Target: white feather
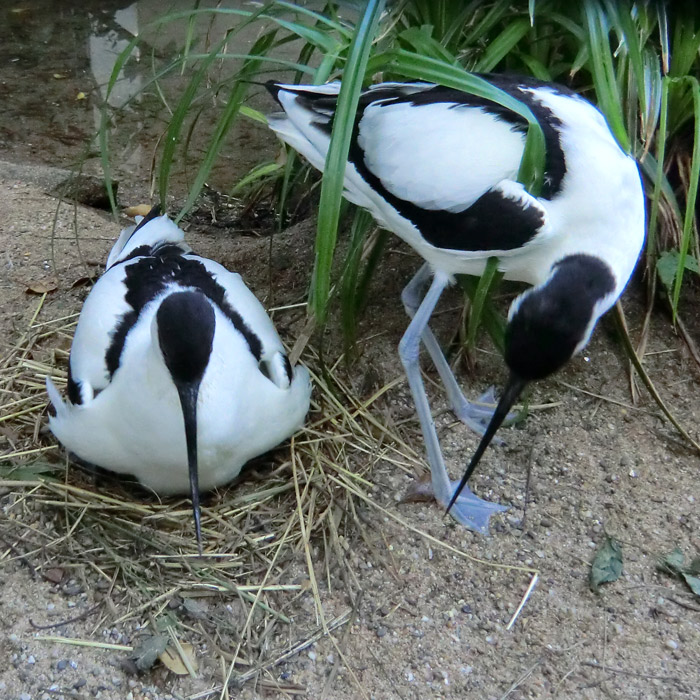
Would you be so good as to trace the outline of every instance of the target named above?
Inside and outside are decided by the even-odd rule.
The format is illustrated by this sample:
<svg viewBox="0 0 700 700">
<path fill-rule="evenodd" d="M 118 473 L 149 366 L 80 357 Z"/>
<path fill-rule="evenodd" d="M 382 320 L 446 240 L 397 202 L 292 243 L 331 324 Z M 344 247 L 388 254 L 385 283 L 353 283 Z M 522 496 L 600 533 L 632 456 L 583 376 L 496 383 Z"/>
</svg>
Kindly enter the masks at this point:
<svg viewBox="0 0 700 700">
<path fill-rule="evenodd" d="M 133 251 L 142 246 L 154 247 L 158 245 L 168 243 L 180 246 L 185 253 L 191 249 L 184 243 L 184 232 L 166 216 L 155 217 L 141 228 L 137 228 L 144 217 L 136 217 L 137 224 L 123 229 L 109 254 L 106 266 L 107 271 L 116 264 L 125 260 Z"/>
<path fill-rule="evenodd" d="M 510 125 L 479 108 L 456 106 L 440 103 L 415 106 L 410 103 L 374 104 L 366 109 L 359 125 L 358 143 L 365 153 L 365 161 L 369 169 L 379 178 L 386 189 L 397 197 L 429 210 L 463 211 L 501 180 L 516 178 L 524 146 L 523 134 L 512 130 Z"/>
<path fill-rule="evenodd" d="M 127 268 L 140 258 L 119 263 L 138 247 L 174 243 L 186 250 L 183 233 L 165 217 L 158 217 L 136 232 L 123 232 L 110 255 L 113 264 L 98 281 L 84 304 L 71 350 L 71 371 L 73 379 L 80 383 L 83 402 L 75 405 L 63 400 L 49 377 L 46 388 L 57 415 L 49 417 L 49 427 L 66 448 L 82 459 L 115 472 L 134 475 L 145 486 L 165 495 L 190 491 L 183 417 L 177 390 L 161 355 L 155 316 L 162 301 L 171 293 L 188 289 L 187 281 L 169 284 L 144 307 L 126 337 L 118 367 L 110 378 L 104 356 L 123 314 L 132 309 L 125 299 L 127 288 L 124 281 Z M 245 335 L 215 303 L 215 329 L 211 354 L 199 388 L 197 409 L 198 467 L 200 489 L 207 490 L 232 480 L 248 460 L 276 446 L 301 426 L 309 407 L 311 387 L 308 370 L 297 365 L 289 382 L 283 346 L 266 311 L 237 274 L 212 261 L 189 253 L 183 258 L 201 263 L 225 292 L 225 299 L 262 343 L 263 373 Z"/>
</svg>

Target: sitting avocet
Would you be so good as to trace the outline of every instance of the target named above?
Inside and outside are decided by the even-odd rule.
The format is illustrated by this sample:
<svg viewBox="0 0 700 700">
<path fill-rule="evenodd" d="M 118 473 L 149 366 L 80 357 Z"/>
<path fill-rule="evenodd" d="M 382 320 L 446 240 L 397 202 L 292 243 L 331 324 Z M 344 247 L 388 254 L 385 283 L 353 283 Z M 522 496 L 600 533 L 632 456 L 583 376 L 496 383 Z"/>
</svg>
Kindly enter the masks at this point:
<svg viewBox="0 0 700 700">
<path fill-rule="evenodd" d="M 84 304 L 71 348 L 66 403 L 47 376 L 47 389 L 56 414 L 49 419 L 51 430 L 67 449 L 86 462 L 120 473 L 134 475 L 144 486 L 162 495 L 189 493 L 192 500 L 197 539 L 201 553 L 199 493 L 235 479 L 244 464 L 288 438 L 302 425 L 309 407 L 311 387 L 308 371 L 303 367 L 292 368 L 274 327 L 263 307 L 239 276 L 215 262 L 191 253 L 181 229 L 155 209 L 137 225 L 124 229 L 109 255 L 105 274 L 98 280 Z"/>
<path fill-rule="evenodd" d="M 645 238 L 644 192 L 636 162 L 620 148 L 599 110 L 566 88 L 531 79 L 489 75 L 485 79 L 529 107 L 543 130 L 546 146 L 544 186 L 539 197 L 532 196 L 516 179 L 523 153 L 527 122 L 519 115 L 495 103 L 458 90 L 425 83 L 382 83 L 365 90 L 360 97 L 344 178 L 345 198 L 369 211 L 381 225 L 399 235 L 427 261 L 403 291 L 402 300 L 411 320 L 399 347 L 424 437 L 435 496 L 465 526 L 487 533 L 490 515 L 504 508 L 474 496 L 466 483 L 495 433 L 527 382 L 553 374 L 586 345 L 598 320 L 618 299 L 632 273 Z M 535 285 L 515 299 L 509 311 L 505 357 L 511 376 L 494 412 L 466 401 L 427 323 L 442 293 L 455 274 L 480 275 L 492 255 L 506 278 Z M 338 82 L 319 86 L 268 83 L 268 88 L 285 112 L 269 117 L 270 128 L 320 170 L 324 169 L 340 86 Z M 449 481 L 419 370 L 419 347 L 422 340 L 439 372 L 455 414 L 483 437 L 460 483 Z M 421 291 L 432 277 L 429 289 L 421 301 Z"/>
</svg>

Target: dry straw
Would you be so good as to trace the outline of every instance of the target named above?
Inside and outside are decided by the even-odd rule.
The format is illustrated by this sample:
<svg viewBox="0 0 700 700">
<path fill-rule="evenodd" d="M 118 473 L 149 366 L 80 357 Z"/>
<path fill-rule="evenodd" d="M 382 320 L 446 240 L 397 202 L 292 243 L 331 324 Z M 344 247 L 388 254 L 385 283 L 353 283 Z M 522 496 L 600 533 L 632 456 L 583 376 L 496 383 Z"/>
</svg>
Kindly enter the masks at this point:
<svg viewBox="0 0 700 700">
<path fill-rule="evenodd" d="M 388 519 L 456 555 L 483 564 L 534 574 L 531 569 L 484 563 L 420 530 L 378 502 L 371 473 L 380 460 L 412 474 L 423 469 L 416 453 L 379 419 L 382 399 L 401 379 L 382 387 L 366 400 L 360 400 L 343 378 L 340 361 L 320 371 L 321 364 L 309 345 L 303 358 L 311 368 L 315 389 L 308 425 L 286 445 L 254 463 L 241 481 L 219 490 L 206 499 L 201 512 L 205 554 L 198 558 L 189 501 L 182 499 L 164 501 L 109 476 L 96 477 L 70 465 L 46 428 L 47 402 L 43 380 L 49 374 L 59 387 L 65 386 L 68 349 L 77 314 L 51 319 L 45 293 L 38 299 L 25 332 L 0 360 L 1 444 L 0 489 L 4 490 L 5 516 L 0 522 L 0 565 L 21 561 L 35 577 L 57 568 L 84 582 L 87 589 L 101 591 L 105 605 L 97 607 L 93 629 L 122 624 L 203 644 L 222 661 L 227 687 L 254 678 L 264 687 L 277 687 L 269 669 L 350 622 L 361 590 L 354 553 L 369 517 Z M 328 610 L 328 594 L 336 585 L 351 593 L 345 609 Z M 313 597 L 313 621 L 306 625 L 297 624 L 297 613 L 307 597 Z M 97 636 L 94 640 L 65 639 L 65 643 L 104 644 Z M 191 605 L 198 600 L 208 603 L 200 612 Z M 232 605 L 241 614 L 231 615 Z"/>
</svg>

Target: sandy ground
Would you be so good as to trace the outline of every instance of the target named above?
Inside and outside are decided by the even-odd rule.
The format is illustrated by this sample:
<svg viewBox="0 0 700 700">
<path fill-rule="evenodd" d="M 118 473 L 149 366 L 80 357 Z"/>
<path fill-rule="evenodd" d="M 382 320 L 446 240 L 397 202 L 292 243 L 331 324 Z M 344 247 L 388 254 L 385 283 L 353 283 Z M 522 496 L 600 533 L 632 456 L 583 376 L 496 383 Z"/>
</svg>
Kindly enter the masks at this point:
<svg viewBox="0 0 700 700">
<path fill-rule="evenodd" d="M 512 505 L 486 538 L 459 528 L 432 503 L 398 503 L 413 477 L 381 461 L 371 474 L 376 501 L 408 523 L 413 530 L 373 511 L 367 527 L 350 533 L 347 542 L 355 585 L 339 574 L 319 581 L 323 611 L 328 621 L 350 609 L 349 621 L 232 695 L 238 697 L 389 698 L 700 698 L 700 604 L 679 581 L 656 571 L 657 559 L 678 546 L 689 559 L 700 554 L 698 458 L 658 416 L 658 410 L 643 391 L 634 407 L 613 323 L 603 321 L 588 349 L 558 375 L 535 386 L 531 403 L 553 407 L 533 411 L 523 424 L 504 433 L 507 446 L 488 451 L 473 482 L 481 496 Z M 88 612 L 104 595 L 79 568 L 58 584 L 46 579 L 52 557 L 24 552 L 21 541 L 1 542 L 0 623 L 0 696 L 9 700 L 45 698 L 199 698 L 222 683 L 220 660 L 200 645 L 198 678 L 178 677 L 160 665 L 136 676 L 124 668 L 125 651 L 84 647 L 41 640 L 40 634 L 129 645 L 148 616 L 119 625 L 119 603 L 93 618 Z M 52 278 L 51 231 L 56 202 L 29 171 L 12 171 L 0 181 L 0 258 L 3 268 L 0 295 L 3 354 L 21 335 L 38 302 L 26 287 Z M 355 386 L 387 383 L 402 376 L 395 349 L 406 323 L 397 295 L 418 262 L 396 241 L 374 280 L 372 298 L 360 330 L 362 356 L 346 373 Z M 60 286 L 48 295 L 40 314 L 48 320 L 78 309 L 89 287 L 73 284 L 104 259 L 118 228 L 97 211 L 81 207 L 76 214 L 85 267 L 79 262 L 69 214 L 60 218 L 54 254 Z M 700 408 L 697 369 L 662 317 L 655 317 L 645 363 L 663 396 L 696 438 Z M 261 297 L 267 298 L 267 239 L 232 236 L 214 228 L 207 234 L 187 233 L 196 249 L 238 270 Z M 299 226 L 275 240 L 275 303 L 300 300 L 310 268 L 310 226 Z M 430 394 L 446 459 L 455 476 L 475 447 L 477 439 L 447 413 L 441 392 L 433 387 Z M 400 381 L 376 407 L 376 419 L 387 422 L 420 455 L 421 439 L 405 383 Z M 624 563 L 622 578 L 593 594 L 587 585 L 590 563 L 606 532 L 621 541 Z M 459 375 L 470 396 L 504 379 L 502 364 L 483 342 L 474 376 Z M 311 594 L 295 598 L 288 627 L 275 640 L 293 643 L 318 622 Z M 459 297 L 452 293 L 435 325 L 443 336 L 454 327 Z M 633 332 L 638 326 L 641 294 L 634 287 L 624 299 Z M 13 518 L 19 490 L 0 486 L 0 506 Z M 506 628 L 535 572 L 537 585 L 511 629 Z M 225 595 L 210 600 L 211 609 L 234 615 Z M 79 620 L 44 632 L 33 627 L 73 619 Z M 3 455 L 12 451 L 7 432 L 1 433 Z M 300 324 L 280 331 L 292 343 Z M 271 679 L 286 686 L 286 692 L 265 689 Z M 323 558 L 323 543 L 315 543 L 315 557 Z M 307 576 L 303 560 L 294 574 Z"/>
</svg>

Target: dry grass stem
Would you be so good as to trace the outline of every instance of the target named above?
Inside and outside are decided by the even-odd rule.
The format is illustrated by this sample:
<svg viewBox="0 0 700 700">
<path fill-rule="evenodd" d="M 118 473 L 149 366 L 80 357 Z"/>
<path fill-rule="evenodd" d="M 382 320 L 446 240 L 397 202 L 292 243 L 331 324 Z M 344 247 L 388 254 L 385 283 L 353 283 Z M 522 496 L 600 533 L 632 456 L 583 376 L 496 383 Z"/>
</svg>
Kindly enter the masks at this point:
<svg viewBox="0 0 700 700">
<path fill-rule="evenodd" d="M 285 446 L 255 461 L 240 480 L 205 497 L 201 513 L 205 553 L 198 557 L 188 499 L 162 500 L 125 480 L 72 467 L 46 428 L 45 376 L 50 376 L 59 387 L 65 387 L 69 343 L 77 315 L 64 313 L 52 320 L 43 294 L 31 313 L 27 329 L 0 359 L 0 398 L 4 408 L 0 423 L 0 487 L 10 493 L 6 516 L 0 524 L 0 566 L 18 560 L 40 575 L 50 568 L 62 567 L 109 594 L 94 632 L 106 625 L 131 625 L 169 633 L 173 639 L 207 643 L 227 664 L 223 685 L 214 694 L 227 698 L 228 689 L 255 678 L 260 686 L 296 695 L 299 688 L 283 686 L 265 673 L 350 621 L 352 610 L 334 617 L 326 607 L 327 596 L 340 579 L 353 600 L 360 600 L 362 589 L 351 544 L 360 536 L 395 576 L 391 553 L 366 536 L 366 518 L 360 511 L 368 506 L 438 547 L 480 565 L 535 574 L 533 568 L 482 561 L 425 533 L 376 500 L 372 472 L 378 464 L 412 474 L 424 469 L 422 461 L 381 418 L 383 401 L 404 379 L 399 376 L 366 398 L 358 397 L 344 374 L 342 357 L 324 368 L 311 343 L 305 345 L 304 358 L 312 373 L 315 389 L 308 425 Z M 299 603 L 311 595 L 317 625 L 306 634 L 296 620 Z M 45 641 L 130 651 L 130 646 L 61 637 L 39 637 Z M 192 625 L 187 600 L 208 600 L 210 607 Z M 240 609 L 240 624 L 235 624 L 217 612 L 223 606 Z M 295 633 L 303 640 L 285 648 L 279 641 L 288 637 L 293 618 Z M 344 643 L 332 642 L 342 661 Z"/>
</svg>

